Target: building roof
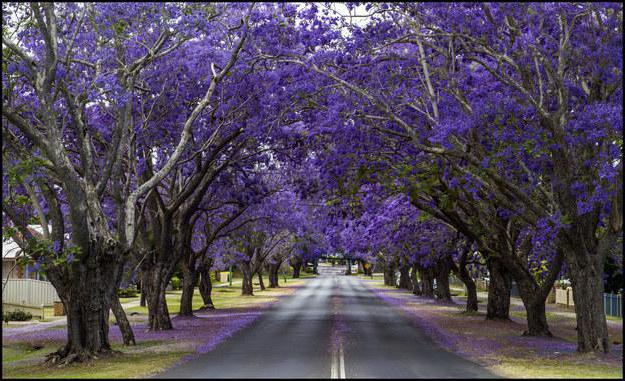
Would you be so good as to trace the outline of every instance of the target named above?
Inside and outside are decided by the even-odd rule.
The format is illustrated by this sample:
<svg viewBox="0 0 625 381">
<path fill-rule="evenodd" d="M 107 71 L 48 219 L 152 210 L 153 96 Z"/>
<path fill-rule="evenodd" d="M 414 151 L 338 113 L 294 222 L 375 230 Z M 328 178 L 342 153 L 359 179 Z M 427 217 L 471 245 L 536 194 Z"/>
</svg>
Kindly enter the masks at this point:
<svg viewBox="0 0 625 381">
<path fill-rule="evenodd" d="M 16 241 L 10 238 L 2 242 L 2 256 L 3 260 L 6 259 L 13 259 L 17 257 L 22 251 Z M 43 235 L 43 229 L 41 225 L 28 225 L 28 229 L 34 234 Z"/>
</svg>

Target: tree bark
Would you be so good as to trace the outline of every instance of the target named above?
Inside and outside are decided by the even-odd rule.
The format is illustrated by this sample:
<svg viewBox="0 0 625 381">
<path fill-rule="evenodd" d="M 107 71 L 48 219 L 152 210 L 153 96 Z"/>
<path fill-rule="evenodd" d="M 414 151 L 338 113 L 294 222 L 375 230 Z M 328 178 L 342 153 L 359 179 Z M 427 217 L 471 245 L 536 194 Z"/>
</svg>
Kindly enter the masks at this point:
<svg viewBox="0 0 625 381">
<path fill-rule="evenodd" d="M 253 277 L 253 273 L 251 267 L 249 263 L 241 263 L 240 265 L 242 272 L 243 277 L 242 284 L 242 295 L 246 295 L 253 296 L 253 285 L 252 281 Z"/>
<path fill-rule="evenodd" d="M 261 291 L 265 290 L 265 287 L 262 275 L 262 271 L 259 269 L 257 273 L 260 287 Z"/>
<path fill-rule="evenodd" d="M 422 296 L 430 298 L 434 298 L 434 288 L 433 286 L 434 272 L 432 268 L 424 268 L 420 269 L 421 281 L 421 286 Z"/>
<path fill-rule="evenodd" d="M 352 274 L 351 267 L 351 261 L 350 259 L 346 259 L 346 268 L 345 275 L 350 275 Z"/>
<path fill-rule="evenodd" d="M 118 296 L 115 294 L 112 299 L 111 309 L 116 319 L 116 321 L 121 333 L 124 345 L 128 346 L 132 345 L 136 345 L 134 333 L 121 304 Z"/>
<path fill-rule="evenodd" d="M 399 283 L 397 287 L 401 289 L 404 289 L 411 290 L 412 288 L 409 271 L 410 271 L 410 267 L 409 265 L 405 265 L 399 267 L 400 274 Z"/>
<path fill-rule="evenodd" d="M 395 271 L 395 267 L 393 263 L 391 262 L 385 262 L 384 265 L 384 285 L 396 287 Z"/>
<path fill-rule="evenodd" d="M 469 312 L 474 312 L 478 311 L 478 307 L 477 290 L 476 285 L 474 281 L 470 275 L 466 267 L 467 258 L 468 254 L 468 250 L 465 250 L 462 254 L 460 258 L 458 266 L 453 268 L 455 271 L 457 277 L 462 281 L 465 286 L 467 294 L 466 311 Z"/>
<path fill-rule="evenodd" d="M 200 279 L 199 288 L 200 294 L 203 300 L 203 308 L 211 309 L 215 309 L 212 299 L 212 283 L 210 277 L 210 268 L 206 268 L 204 269 L 200 269 Z"/>
<path fill-rule="evenodd" d="M 147 305 L 146 300 L 146 296 L 143 285 L 141 288 L 140 295 L 140 304 L 138 304 L 142 307 L 146 307 Z"/>
<path fill-rule="evenodd" d="M 487 314 L 486 319 L 490 319 L 509 320 L 510 294 L 512 280 L 510 274 L 498 258 L 491 257 L 487 259 L 487 264 L 490 276 L 488 291 Z"/>
<path fill-rule="evenodd" d="M 67 312 L 67 343 L 57 351 L 50 353 L 47 357 L 48 362 L 66 364 L 76 361 L 88 361 L 95 356 L 110 353 L 111 349 L 108 337 L 108 327 L 109 312 L 112 306 L 112 300 L 118 287 L 122 272 L 124 259 L 120 252 L 118 247 L 109 247 L 97 240 L 92 240 L 88 246 L 82 250 L 80 261 L 76 261 L 71 264 L 71 277 L 68 272 L 57 268 L 51 268 L 45 273 L 55 288 Z"/>
<path fill-rule="evenodd" d="M 300 259 L 292 259 L 290 262 L 290 263 L 293 268 L 293 278 L 299 278 L 302 265 L 302 260 Z"/>
<path fill-rule="evenodd" d="M 145 285 L 146 296 L 148 308 L 148 329 L 152 331 L 168 330 L 173 328 L 166 301 L 166 288 L 171 276 L 172 271 L 166 271 L 163 265 L 153 265 L 152 267 L 143 269 L 147 272 L 146 277 L 148 281 Z"/>
<path fill-rule="evenodd" d="M 412 284 L 412 293 L 415 295 L 421 295 L 421 291 L 417 277 L 417 265 L 413 265 L 411 269 L 410 276 L 411 276 Z"/>
<path fill-rule="evenodd" d="M 182 293 L 180 303 L 180 307 L 179 316 L 193 316 L 193 307 L 192 309 L 194 291 L 199 275 L 197 271 L 193 265 L 189 265 L 188 258 L 184 258 L 181 262 L 182 276 Z"/>
<path fill-rule="evenodd" d="M 597 351 L 609 352 L 609 343 L 606 318 L 604 313 L 603 296 L 603 268 L 592 260 L 582 266 L 583 261 L 578 259 L 578 262 L 567 261 L 573 294 L 577 325 L 578 351 L 583 353 Z"/>
<path fill-rule="evenodd" d="M 275 288 L 279 287 L 279 276 L 278 274 L 280 266 L 280 263 L 272 263 L 268 265 L 269 279 L 269 288 Z"/>
<path fill-rule="evenodd" d="M 443 301 L 450 302 L 452 301 L 449 282 L 449 275 L 451 271 L 451 257 L 445 256 L 440 260 L 436 267 L 435 272 L 435 277 L 437 286 L 435 292 L 437 298 Z"/>
</svg>

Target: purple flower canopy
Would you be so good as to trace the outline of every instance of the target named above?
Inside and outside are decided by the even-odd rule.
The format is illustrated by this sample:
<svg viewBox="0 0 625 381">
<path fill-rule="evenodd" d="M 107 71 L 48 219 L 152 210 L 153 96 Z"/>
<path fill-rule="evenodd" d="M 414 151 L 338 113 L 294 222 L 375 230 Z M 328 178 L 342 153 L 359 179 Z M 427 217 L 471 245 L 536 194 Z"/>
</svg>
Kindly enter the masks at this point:
<svg viewBox="0 0 625 381">
<path fill-rule="evenodd" d="M 86 289 L 86 278 L 73 276 L 86 270 L 88 260 L 106 252 L 120 261 L 102 261 L 90 268 L 100 280 L 118 272 L 107 265 L 134 268 L 148 252 L 190 257 L 188 268 L 196 270 L 247 264 L 254 255 L 275 264 L 290 258 L 313 260 L 330 251 L 361 261 L 432 267 L 449 256 L 457 259 L 463 246 L 484 261 L 507 249 L 506 267 L 523 266 L 516 274 L 538 291 L 560 275 L 571 277 L 577 293 L 590 293 L 586 316 L 601 309 L 600 283 L 606 259 L 622 264 L 622 251 L 614 249 L 622 238 L 622 5 L 615 3 L 578 4 L 558 3 L 408 3 L 364 5 L 369 16 L 358 24 L 315 4 L 76 3 L 38 4 L 11 3 L 3 7 L 3 142 L 3 228 L 28 254 L 25 259 L 58 281 L 57 289 Z M 593 332 L 607 334 L 598 315 L 580 328 L 584 349 L 602 341 Z M 167 255 L 154 255 L 152 269 L 165 268 Z M 34 223 L 51 228 L 33 235 L 26 227 Z M 112 291 L 120 284 L 105 282 Z"/>
</svg>

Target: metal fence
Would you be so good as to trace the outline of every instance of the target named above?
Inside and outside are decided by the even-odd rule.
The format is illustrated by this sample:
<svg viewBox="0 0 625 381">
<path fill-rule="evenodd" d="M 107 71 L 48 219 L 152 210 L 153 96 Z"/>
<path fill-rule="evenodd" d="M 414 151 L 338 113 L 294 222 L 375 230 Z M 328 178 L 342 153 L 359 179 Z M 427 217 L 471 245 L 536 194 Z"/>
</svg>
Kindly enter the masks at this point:
<svg viewBox="0 0 625 381">
<path fill-rule="evenodd" d="M 604 310 L 606 315 L 618 317 L 622 318 L 622 294 L 616 294 L 604 293 Z"/>
<path fill-rule="evenodd" d="M 52 306 L 55 301 L 60 301 L 56 291 L 50 282 L 42 281 L 31 279 L 9 279 L 2 282 L 3 289 L 2 296 L 3 303 L 17 304 L 27 306 L 40 307 L 41 305 L 48 306 Z"/>
</svg>

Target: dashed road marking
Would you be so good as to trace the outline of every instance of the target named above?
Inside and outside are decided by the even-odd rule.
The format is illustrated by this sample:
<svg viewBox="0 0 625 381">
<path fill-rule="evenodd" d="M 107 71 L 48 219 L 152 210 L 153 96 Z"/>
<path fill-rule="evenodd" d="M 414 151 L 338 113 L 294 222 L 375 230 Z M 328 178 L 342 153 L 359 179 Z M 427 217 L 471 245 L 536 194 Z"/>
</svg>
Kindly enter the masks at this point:
<svg viewBox="0 0 625 381">
<path fill-rule="evenodd" d="M 345 365 L 344 356 L 343 347 L 342 343 L 340 343 L 339 350 L 339 378 L 343 379 L 346 378 L 345 375 Z"/>
</svg>

